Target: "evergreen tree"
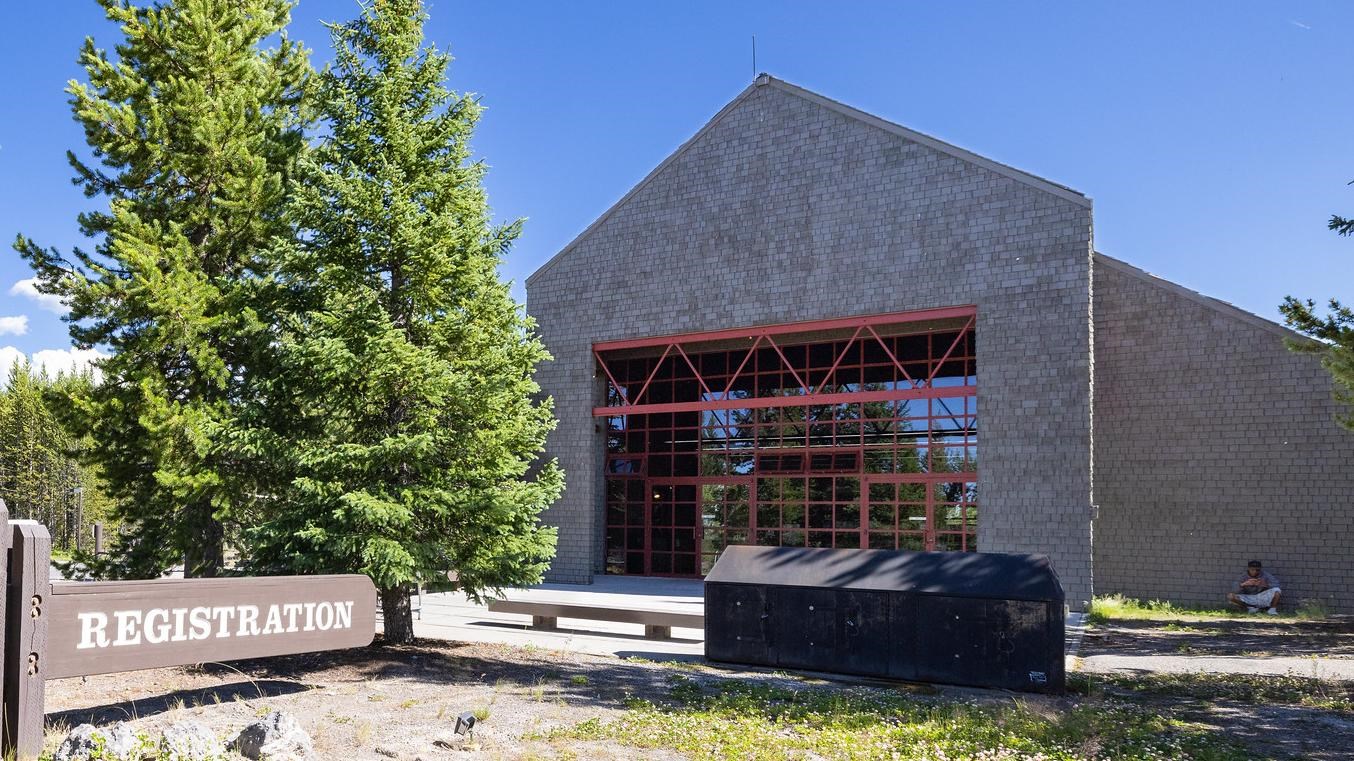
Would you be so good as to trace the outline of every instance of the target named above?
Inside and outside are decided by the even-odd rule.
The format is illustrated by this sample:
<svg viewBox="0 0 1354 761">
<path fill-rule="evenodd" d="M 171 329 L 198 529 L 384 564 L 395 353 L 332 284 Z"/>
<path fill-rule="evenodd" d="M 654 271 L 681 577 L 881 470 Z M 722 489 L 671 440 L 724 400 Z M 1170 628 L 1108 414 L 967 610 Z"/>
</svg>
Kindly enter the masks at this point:
<svg viewBox="0 0 1354 761">
<path fill-rule="evenodd" d="M 253 537 L 254 564 L 261 570 L 367 573 L 380 590 L 387 642 L 411 641 L 410 586 L 455 572 L 463 589 L 476 596 L 486 589 L 538 582 L 553 552 L 554 534 L 537 517 L 562 491 L 562 475 L 553 462 L 528 473 L 554 423 L 549 401 L 535 401 L 534 367 L 548 355 L 496 270 L 521 224 L 493 225 L 483 189 L 484 164 L 472 160 L 468 142 L 481 110 L 475 98 L 443 87 L 450 57 L 423 43 L 424 10 L 418 0 L 375 0 L 355 22 L 331 28 L 337 56 L 332 68 L 317 77 L 316 106 L 328 136 L 302 163 L 292 199 L 299 240 L 283 257 L 284 284 L 294 312 L 278 319 L 276 371 L 234 444 L 254 457 L 267 519 Z"/>
<path fill-rule="evenodd" d="M 1320 355 L 1323 364 L 1332 375 L 1335 386 L 1335 399 L 1351 408 L 1338 418 L 1340 424 L 1354 431 L 1354 309 L 1333 298 L 1329 302 L 1329 313 L 1321 315 L 1312 299 L 1302 300 L 1289 296 L 1280 307 L 1288 326 L 1316 340 L 1308 342 L 1289 342 L 1290 348 L 1297 351 Z M 1354 236 L 1354 220 L 1332 215 L 1327 227 L 1342 236 Z"/>
<path fill-rule="evenodd" d="M 305 144 L 297 110 L 308 69 L 305 51 L 282 35 L 292 4 L 286 0 L 169 0 L 141 8 L 128 0 L 99 0 L 109 19 L 120 24 L 123 40 L 112 57 L 87 38 L 79 58 L 89 82 L 70 84 L 71 103 L 97 164 L 67 154 L 86 196 L 107 198 L 108 209 L 79 216 L 82 232 L 96 241 L 92 253 L 76 249 L 70 259 L 20 236 L 15 246 L 37 272 L 39 291 L 60 296 L 70 306 L 70 334 L 78 347 L 105 346 L 112 355 L 100 363 L 101 384 L 69 387 L 62 410 L 71 433 L 94 441 L 85 454 L 105 477 L 126 532 L 116 539 L 111 560 L 95 568 L 102 575 L 150 577 L 186 557 L 188 575 L 214 575 L 222 565 L 226 526 L 236 504 L 238 465 L 222 455 L 217 440 L 238 407 L 253 362 L 269 337 L 254 305 L 270 266 L 261 257 L 266 243 L 285 230 L 282 215 L 287 177 Z"/>
<path fill-rule="evenodd" d="M 11 367 L 0 389 L 0 499 L 5 499 L 12 517 L 38 520 L 50 529 L 56 550 L 72 550 L 78 537 L 83 537 L 88 547 L 89 527 L 94 521 L 104 519 L 108 504 L 102 485 L 93 469 L 80 466 L 78 459 L 81 450 L 88 447 L 89 442 L 75 439 L 60 425 L 53 412 L 51 400 L 76 386 L 87 386 L 93 381 L 87 372 L 48 378 L 20 360 Z"/>
</svg>

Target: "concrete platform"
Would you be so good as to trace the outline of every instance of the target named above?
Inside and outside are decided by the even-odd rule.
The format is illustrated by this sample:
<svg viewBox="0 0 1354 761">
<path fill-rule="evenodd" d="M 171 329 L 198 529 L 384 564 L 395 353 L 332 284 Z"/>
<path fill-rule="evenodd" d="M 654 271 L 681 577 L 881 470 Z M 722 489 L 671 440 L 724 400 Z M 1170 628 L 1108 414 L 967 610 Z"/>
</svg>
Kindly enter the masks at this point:
<svg viewBox="0 0 1354 761">
<path fill-rule="evenodd" d="M 415 636 L 449 640 L 501 643 L 583 653 L 668 660 L 698 660 L 704 652 L 703 630 L 674 627 L 669 640 L 645 639 L 643 625 L 559 618 L 559 629 L 548 631 L 530 629 L 531 617 L 526 615 L 495 613 L 457 593 L 423 594 L 421 616 L 415 619 Z M 697 580 L 640 577 L 600 576 L 591 585 L 543 584 L 527 589 L 507 590 L 513 599 L 546 599 L 564 602 L 666 610 L 685 613 L 703 613 L 703 583 Z"/>
</svg>

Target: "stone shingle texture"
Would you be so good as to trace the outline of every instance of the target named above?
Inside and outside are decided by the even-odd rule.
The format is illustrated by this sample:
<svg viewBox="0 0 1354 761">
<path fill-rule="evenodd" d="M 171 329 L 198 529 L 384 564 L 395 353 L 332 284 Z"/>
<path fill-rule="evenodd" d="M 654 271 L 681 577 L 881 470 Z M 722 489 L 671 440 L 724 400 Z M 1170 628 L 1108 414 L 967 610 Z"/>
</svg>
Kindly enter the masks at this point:
<svg viewBox="0 0 1354 761">
<path fill-rule="evenodd" d="M 590 346 L 598 341 L 969 304 L 976 305 L 980 428 L 980 549 L 1048 553 L 1074 606 L 1091 594 L 1091 205 L 844 113 L 762 79 L 590 230 L 528 281 L 528 308 L 555 360 L 542 366 L 538 379 L 555 401 L 560 424 L 547 446 L 567 471 L 567 492 L 545 517 L 559 528 L 559 548 L 550 579 L 583 583 L 602 568 L 602 437 L 590 410 L 604 398 Z"/>
<path fill-rule="evenodd" d="M 1314 357 L 1288 350 L 1285 329 L 1098 255 L 1095 267 L 1095 494 L 1100 508 L 1095 527 L 1096 592 L 1217 605 L 1244 572 L 1246 560 L 1259 559 L 1280 577 L 1287 606 L 1317 599 L 1336 612 L 1354 613 L 1354 434 L 1337 426 L 1330 377 Z"/>
</svg>

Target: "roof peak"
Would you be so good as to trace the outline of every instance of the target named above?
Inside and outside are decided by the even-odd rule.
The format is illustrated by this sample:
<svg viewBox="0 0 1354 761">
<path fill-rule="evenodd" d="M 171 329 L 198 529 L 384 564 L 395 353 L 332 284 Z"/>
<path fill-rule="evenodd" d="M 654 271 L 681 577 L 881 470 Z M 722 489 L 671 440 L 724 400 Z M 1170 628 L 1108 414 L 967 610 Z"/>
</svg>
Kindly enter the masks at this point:
<svg viewBox="0 0 1354 761">
<path fill-rule="evenodd" d="M 931 136 L 900 125 L 762 72 L 745 88 L 722 108 L 694 134 L 655 167 L 639 182 L 552 257 L 525 279 L 527 286 L 544 274 L 623 205 L 646 186 L 726 116 L 760 88 L 770 87 L 810 102 L 850 118 L 919 144 L 1087 208 L 1092 206 L 1091 199 L 1071 188 L 985 157 Z"/>
<path fill-rule="evenodd" d="M 826 107 L 832 110 L 902 137 L 922 144 L 952 156 L 1038 188 L 1088 208 L 1092 205 L 1091 199 L 1081 192 L 1062 184 L 978 154 L 948 142 L 888 120 L 763 72 L 755 78 L 749 90 L 768 85 Z M 745 91 L 735 100 L 739 100 L 749 91 Z"/>
</svg>

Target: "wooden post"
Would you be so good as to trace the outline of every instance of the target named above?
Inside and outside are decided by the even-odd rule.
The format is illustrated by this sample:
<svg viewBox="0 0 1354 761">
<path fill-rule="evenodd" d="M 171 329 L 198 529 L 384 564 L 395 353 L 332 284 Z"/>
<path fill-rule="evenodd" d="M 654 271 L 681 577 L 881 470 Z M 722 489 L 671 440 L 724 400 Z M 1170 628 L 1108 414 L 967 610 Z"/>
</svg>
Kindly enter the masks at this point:
<svg viewBox="0 0 1354 761">
<path fill-rule="evenodd" d="M 4 636 L 8 620 L 6 616 L 8 558 L 11 539 L 11 532 L 7 507 L 4 501 L 0 498 L 0 637 Z M 4 696 L 4 687 L 7 683 L 5 677 L 8 673 L 5 669 L 5 658 L 3 652 L 3 640 L 0 638 L 0 702 Z M 3 731 L 0 731 L 0 753 L 4 753 L 3 736 Z M 0 720 L 3 720 L 3 708 L 0 706 Z"/>
<path fill-rule="evenodd" d="M 104 554 L 103 537 L 103 528 L 101 522 L 95 522 L 92 526 L 94 547 L 94 557 L 97 558 Z"/>
<path fill-rule="evenodd" d="M 51 538 L 46 528 L 32 521 L 15 521 L 11 522 L 13 546 L 9 554 L 9 576 L 4 656 L 3 709 L 4 722 L 2 751 L 6 758 L 28 761 L 38 758 L 43 746 L 44 714 L 44 692 L 47 622 L 44 607 L 50 603 L 50 560 Z"/>
</svg>

